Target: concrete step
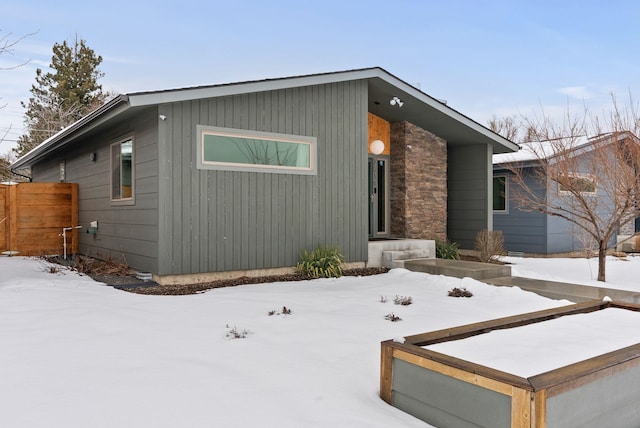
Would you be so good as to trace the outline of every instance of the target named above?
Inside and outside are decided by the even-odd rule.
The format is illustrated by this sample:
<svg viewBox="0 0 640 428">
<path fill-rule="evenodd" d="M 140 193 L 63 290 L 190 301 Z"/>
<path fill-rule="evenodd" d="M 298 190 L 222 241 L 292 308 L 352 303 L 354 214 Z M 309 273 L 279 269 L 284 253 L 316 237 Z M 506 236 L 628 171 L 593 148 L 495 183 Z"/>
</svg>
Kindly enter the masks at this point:
<svg viewBox="0 0 640 428">
<path fill-rule="evenodd" d="M 402 252 L 409 251 L 420 251 L 417 253 L 412 253 L 419 257 L 431 258 L 435 258 L 435 240 L 409 239 L 386 239 L 384 240 L 377 240 L 369 241 L 368 246 L 368 254 L 367 267 L 380 267 L 385 266 L 383 259 L 383 253 L 389 251 L 393 252 L 398 251 Z M 409 254 L 406 254 L 400 258 L 395 257 L 397 263 L 393 263 L 394 255 L 387 255 L 389 267 L 402 267 L 402 260 L 413 257 Z"/>
<path fill-rule="evenodd" d="M 435 275 L 442 275 L 460 278 L 467 277 L 484 281 L 489 278 L 504 277 L 511 275 L 511 267 L 508 265 L 459 260 L 439 259 L 421 259 L 419 260 L 409 260 L 404 263 L 404 268 L 418 272 L 423 272 Z"/>
<path fill-rule="evenodd" d="M 405 261 L 415 259 L 425 259 L 430 257 L 430 252 L 426 249 L 411 249 L 407 250 L 387 250 L 382 252 L 382 262 L 384 267 L 391 268 L 400 268 L 404 267 Z"/>
</svg>

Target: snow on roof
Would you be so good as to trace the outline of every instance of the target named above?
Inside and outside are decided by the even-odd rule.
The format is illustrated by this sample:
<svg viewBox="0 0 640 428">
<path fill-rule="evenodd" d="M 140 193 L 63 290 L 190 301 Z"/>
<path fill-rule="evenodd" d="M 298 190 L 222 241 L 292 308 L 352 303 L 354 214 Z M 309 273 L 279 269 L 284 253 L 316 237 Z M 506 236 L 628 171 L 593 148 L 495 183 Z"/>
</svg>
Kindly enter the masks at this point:
<svg viewBox="0 0 640 428">
<path fill-rule="evenodd" d="M 492 160 L 494 165 L 499 164 L 504 164 L 518 162 L 524 162 L 542 159 L 549 159 L 555 156 L 560 150 L 569 149 L 573 150 L 586 145 L 594 138 L 584 136 L 560 138 L 550 140 L 520 143 L 519 142 L 520 150 L 514 153 L 494 154 Z"/>
</svg>

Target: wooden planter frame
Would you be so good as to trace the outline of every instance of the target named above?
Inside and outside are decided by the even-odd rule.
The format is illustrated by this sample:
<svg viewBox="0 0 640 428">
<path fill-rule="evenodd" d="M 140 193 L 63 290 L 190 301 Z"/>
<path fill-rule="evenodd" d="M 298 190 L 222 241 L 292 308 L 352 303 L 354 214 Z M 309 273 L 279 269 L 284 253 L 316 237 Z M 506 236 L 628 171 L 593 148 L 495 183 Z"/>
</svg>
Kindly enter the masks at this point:
<svg viewBox="0 0 640 428">
<path fill-rule="evenodd" d="M 594 406 L 598 407 L 605 404 L 588 402 L 598 388 L 609 387 L 614 390 L 604 401 L 609 401 L 610 409 L 601 409 L 598 417 L 607 421 L 592 422 L 594 426 L 640 426 L 640 413 L 634 409 L 640 397 L 640 343 L 528 378 L 521 377 L 423 348 L 428 345 L 465 338 L 499 329 L 506 329 L 554 319 L 562 316 L 597 311 L 612 307 L 640 312 L 640 305 L 615 302 L 592 301 L 557 308 L 487 321 L 444 330 L 409 336 L 401 343 L 390 340 L 381 343 L 380 395 L 383 400 L 432 424 L 445 423 L 437 426 L 447 426 L 445 420 L 458 417 L 454 413 L 465 405 L 464 393 L 460 394 L 460 390 L 475 394 L 467 403 L 478 403 L 477 396 L 485 394 L 502 401 L 504 408 L 511 411 L 503 420 L 510 419 L 500 426 L 543 428 L 577 426 L 587 426 L 584 421 L 579 421 L 580 415 Z M 411 392 L 402 391 L 401 380 L 394 379 L 394 369 L 410 370 L 403 377 L 413 384 L 412 389 L 426 396 L 439 396 L 435 399 L 448 408 L 442 408 L 420 396 L 411 396 Z M 429 391 L 430 385 L 423 385 L 418 378 L 423 370 L 427 379 L 440 379 L 444 383 L 438 383 L 438 392 Z M 460 402 L 451 404 L 443 398 L 449 394 Z M 629 386 L 623 391 L 617 386 L 620 381 Z M 495 409 L 481 409 L 474 413 L 493 412 Z M 449 383 L 457 392 L 446 391 Z M 481 421 L 470 421 L 477 426 L 484 426 Z M 460 420 L 469 421 L 462 415 Z M 608 416 L 607 411 L 614 413 Z"/>
</svg>

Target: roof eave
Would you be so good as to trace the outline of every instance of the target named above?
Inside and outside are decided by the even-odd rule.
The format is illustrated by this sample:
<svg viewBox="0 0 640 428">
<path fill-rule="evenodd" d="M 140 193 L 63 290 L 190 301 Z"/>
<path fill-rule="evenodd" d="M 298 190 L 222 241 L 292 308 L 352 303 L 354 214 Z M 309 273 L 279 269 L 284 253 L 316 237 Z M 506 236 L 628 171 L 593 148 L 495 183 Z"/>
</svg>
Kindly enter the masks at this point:
<svg viewBox="0 0 640 428">
<path fill-rule="evenodd" d="M 31 150 L 10 165 L 10 169 L 15 170 L 29 167 L 38 160 L 65 144 L 68 137 L 82 130 L 82 133 L 86 132 L 94 126 L 105 121 L 114 115 L 120 113 L 130 107 L 128 103 L 128 96 L 124 95 L 119 95 L 90 113 L 52 136 Z M 88 127 L 89 123 L 93 126 Z"/>
<path fill-rule="evenodd" d="M 380 76 L 387 73 L 379 67 L 336 72 L 270 79 L 186 88 L 147 92 L 129 93 L 130 106 L 134 107 L 185 101 L 241 94 L 299 87 L 334 83 L 351 80 L 366 79 Z"/>
<path fill-rule="evenodd" d="M 380 79 L 414 97 L 423 103 L 462 124 L 481 136 L 481 140 L 489 141 L 493 146 L 495 153 L 518 151 L 517 145 L 473 120 L 379 67 L 368 68 L 284 78 L 273 79 L 160 91 L 131 93 L 126 95 L 120 95 L 43 142 L 11 165 L 12 170 L 28 167 L 49 153 L 64 145 L 69 137 L 80 135 L 101 123 L 129 108 L 200 99 L 265 91 L 334 83 L 353 80 Z"/>
<path fill-rule="evenodd" d="M 379 78 L 416 98 L 422 102 L 466 126 L 491 141 L 495 152 L 510 152 L 519 150 L 517 144 L 505 138 L 404 81 L 379 67 L 366 68 L 318 74 L 225 84 L 151 92 L 129 93 L 129 102 L 132 107 L 184 101 L 265 91 L 334 83 L 353 80 L 359 80 Z"/>
<path fill-rule="evenodd" d="M 504 150 L 500 149 L 499 152 L 513 152 L 519 150 L 519 146 L 515 143 L 505 138 L 470 118 L 466 116 L 442 102 L 432 97 L 413 86 L 391 74 L 379 68 L 380 74 L 378 77 L 397 87 L 418 99 L 422 102 L 437 110 L 443 114 L 447 115 L 464 125 L 494 142 L 494 149 L 496 145 Z"/>
</svg>

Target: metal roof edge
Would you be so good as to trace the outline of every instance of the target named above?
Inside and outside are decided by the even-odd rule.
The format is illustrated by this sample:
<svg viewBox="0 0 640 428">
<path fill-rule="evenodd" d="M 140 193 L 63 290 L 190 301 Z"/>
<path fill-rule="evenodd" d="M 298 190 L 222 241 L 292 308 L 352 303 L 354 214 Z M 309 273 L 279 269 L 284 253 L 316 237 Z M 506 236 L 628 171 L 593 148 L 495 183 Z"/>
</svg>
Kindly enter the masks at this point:
<svg viewBox="0 0 640 428">
<path fill-rule="evenodd" d="M 108 119 L 105 115 L 123 105 L 125 110 L 131 107 L 137 107 L 239 94 L 333 83 L 355 80 L 362 80 L 378 78 L 396 87 L 424 103 L 488 138 L 509 151 L 517 151 L 519 146 L 477 122 L 390 73 L 380 67 L 372 67 L 349 70 L 251 81 L 146 92 L 141 92 L 119 95 L 92 112 L 57 133 L 18 159 L 11 166 L 12 170 L 26 167 L 50 152 L 65 144 L 65 139 L 97 119 L 103 121 Z"/>
<path fill-rule="evenodd" d="M 451 117 L 502 146 L 508 151 L 518 151 L 518 145 L 511 141 L 492 131 L 488 128 L 404 81 L 380 67 L 372 67 L 358 69 L 261 80 L 205 86 L 201 86 L 157 91 L 133 93 L 128 94 L 132 107 L 165 103 L 186 101 L 196 99 L 234 95 L 271 90 L 283 89 L 364 79 L 379 78 L 413 96 L 428 105 Z"/>
<path fill-rule="evenodd" d="M 52 150 L 64 144 L 65 138 L 96 119 L 100 118 L 108 112 L 124 104 L 128 103 L 128 95 L 118 95 L 93 111 L 60 131 L 47 139 L 40 144 L 29 151 L 9 166 L 13 170 L 28 167 L 33 161 L 43 156 Z"/>
<path fill-rule="evenodd" d="M 379 67 L 359 69 L 277 78 L 213 85 L 191 87 L 147 92 L 129 93 L 130 105 L 133 107 L 191 100 L 265 91 L 332 83 L 377 77 L 386 72 Z"/>
</svg>

